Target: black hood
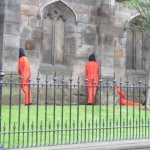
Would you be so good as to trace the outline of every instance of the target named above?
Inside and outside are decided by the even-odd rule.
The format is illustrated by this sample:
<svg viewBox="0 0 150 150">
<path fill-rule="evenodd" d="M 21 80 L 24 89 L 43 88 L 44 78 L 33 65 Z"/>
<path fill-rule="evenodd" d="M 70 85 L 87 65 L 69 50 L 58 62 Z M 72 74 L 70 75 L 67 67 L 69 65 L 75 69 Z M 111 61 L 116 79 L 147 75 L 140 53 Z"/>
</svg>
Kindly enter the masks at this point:
<svg viewBox="0 0 150 150">
<path fill-rule="evenodd" d="M 94 53 L 89 56 L 89 61 L 96 61 L 95 58 L 95 57 Z"/>
<path fill-rule="evenodd" d="M 19 58 L 23 56 L 26 56 L 25 51 L 23 48 L 19 48 Z"/>
</svg>

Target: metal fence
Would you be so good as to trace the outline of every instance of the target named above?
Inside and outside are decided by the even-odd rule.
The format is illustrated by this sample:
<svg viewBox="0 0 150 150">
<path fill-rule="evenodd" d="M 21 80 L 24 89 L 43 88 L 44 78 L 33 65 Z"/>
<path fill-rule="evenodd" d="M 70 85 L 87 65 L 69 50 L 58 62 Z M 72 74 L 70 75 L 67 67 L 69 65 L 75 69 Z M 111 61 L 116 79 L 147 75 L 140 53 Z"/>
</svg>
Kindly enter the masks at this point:
<svg viewBox="0 0 150 150">
<path fill-rule="evenodd" d="M 115 89 L 116 85 L 120 86 L 121 90 L 125 92 L 127 99 L 131 99 L 133 101 L 142 102 L 140 100 L 147 101 L 146 96 L 143 92 L 147 91 L 149 87 L 147 83 L 126 81 L 125 83 L 120 82 L 118 83 L 114 80 L 100 80 L 97 89 L 97 94 L 95 104 L 91 105 L 87 105 L 87 99 L 88 95 L 87 93 L 88 81 L 78 79 L 76 83 L 71 77 L 67 79 L 58 79 L 56 76 L 51 80 L 45 77 L 45 81 L 41 81 L 40 77 L 38 76 L 35 83 L 31 81 L 29 85 L 31 89 L 33 97 L 33 101 L 32 105 L 24 105 L 24 96 L 21 89 L 21 84 L 19 80 L 11 74 L 7 79 L 1 71 L 0 74 L 0 138 L 1 146 L 8 148 L 33 147 L 56 145 L 80 143 L 97 142 L 121 140 L 137 139 L 150 138 L 150 111 L 147 111 L 143 105 L 135 106 L 123 106 L 119 104 L 120 99 Z"/>
</svg>

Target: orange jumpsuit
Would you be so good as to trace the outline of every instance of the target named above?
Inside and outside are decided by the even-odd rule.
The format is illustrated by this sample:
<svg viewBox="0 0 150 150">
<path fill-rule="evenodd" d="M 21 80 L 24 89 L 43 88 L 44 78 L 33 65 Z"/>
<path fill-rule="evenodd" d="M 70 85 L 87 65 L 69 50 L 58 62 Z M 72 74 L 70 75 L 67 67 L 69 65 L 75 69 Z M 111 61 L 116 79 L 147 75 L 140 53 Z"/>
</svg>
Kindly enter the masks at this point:
<svg viewBox="0 0 150 150">
<path fill-rule="evenodd" d="M 99 64 L 97 62 L 93 61 L 89 61 L 86 65 L 86 77 L 88 80 L 88 104 L 94 104 L 95 100 L 96 93 L 99 80 Z"/>
<path fill-rule="evenodd" d="M 19 58 L 18 65 L 18 72 L 21 77 L 22 75 L 22 83 L 21 87 L 23 91 L 25 96 L 24 103 L 27 105 L 32 103 L 32 98 L 31 91 L 29 85 L 29 81 L 31 74 L 30 70 L 30 66 L 28 58 L 24 56 L 23 56 Z"/>
<path fill-rule="evenodd" d="M 119 94 L 121 98 L 120 97 L 121 102 L 120 100 L 120 105 L 124 105 L 133 106 L 137 106 L 141 105 L 141 104 L 137 102 L 133 102 L 132 100 L 127 100 L 124 92 L 120 90 L 122 89 L 118 88 L 120 87 L 116 87 L 116 90 L 118 94 Z"/>
</svg>

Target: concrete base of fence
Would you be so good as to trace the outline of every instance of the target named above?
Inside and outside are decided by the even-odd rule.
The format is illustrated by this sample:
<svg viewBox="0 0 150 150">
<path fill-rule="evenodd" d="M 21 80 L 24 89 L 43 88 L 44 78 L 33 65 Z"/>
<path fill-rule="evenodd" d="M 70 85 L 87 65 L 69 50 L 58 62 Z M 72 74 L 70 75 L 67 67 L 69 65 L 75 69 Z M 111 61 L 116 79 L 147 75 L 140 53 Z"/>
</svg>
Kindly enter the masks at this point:
<svg viewBox="0 0 150 150">
<path fill-rule="evenodd" d="M 150 150 L 150 139 L 144 139 L 140 140 L 133 140 L 119 141 L 103 142 L 87 143 L 78 144 L 62 145 L 52 146 L 33 148 L 23 148 L 23 150 L 40 150 L 38 149 L 47 150 L 77 150 L 75 149 L 82 150 L 138 150 L 136 149 L 141 150 Z M 16 150 L 18 150 L 17 148 Z"/>
</svg>

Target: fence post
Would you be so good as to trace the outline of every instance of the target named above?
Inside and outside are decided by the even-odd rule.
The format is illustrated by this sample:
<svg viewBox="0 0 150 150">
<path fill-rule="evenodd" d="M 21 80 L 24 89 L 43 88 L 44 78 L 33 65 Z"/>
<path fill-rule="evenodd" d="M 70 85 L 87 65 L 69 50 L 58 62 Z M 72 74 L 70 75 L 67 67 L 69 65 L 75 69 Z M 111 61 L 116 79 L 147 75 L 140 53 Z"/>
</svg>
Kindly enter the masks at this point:
<svg viewBox="0 0 150 150">
<path fill-rule="evenodd" d="M 4 149 L 3 148 L 1 142 L 2 144 L 1 139 L 1 118 L 2 120 L 1 116 L 2 104 L 2 85 L 3 87 L 2 82 L 3 84 L 2 80 L 4 75 L 5 75 L 3 71 L 2 71 L 0 67 L 0 150 Z"/>
</svg>

